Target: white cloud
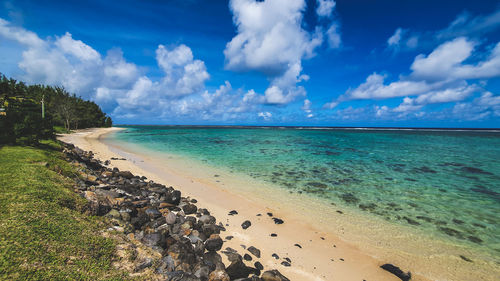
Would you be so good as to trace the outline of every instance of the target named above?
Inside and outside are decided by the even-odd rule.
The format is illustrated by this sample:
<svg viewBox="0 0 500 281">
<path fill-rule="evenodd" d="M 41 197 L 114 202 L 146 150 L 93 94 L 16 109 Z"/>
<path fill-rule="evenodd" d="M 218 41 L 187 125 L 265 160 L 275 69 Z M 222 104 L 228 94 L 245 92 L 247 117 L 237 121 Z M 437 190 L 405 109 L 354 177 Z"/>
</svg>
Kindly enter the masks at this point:
<svg viewBox="0 0 500 281">
<path fill-rule="evenodd" d="M 463 62 L 470 58 L 474 49 L 475 43 L 465 38 L 461 37 L 440 45 L 428 55 L 418 55 L 410 67 L 412 71 L 408 76 L 400 76 L 399 80 L 386 84 L 384 82 L 386 76 L 375 73 L 368 76 L 365 82 L 353 89 L 349 89 L 335 101 L 324 106 L 332 109 L 336 103 L 348 100 L 365 99 L 385 99 L 399 97 L 419 96 L 417 98 L 404 101 L 401 105 L 400 111 L 408 107 L 410 101 L 420 107 L 426 104 L 435 103 L 441 103 L 461 101 L 468 97 L 474 92 L 480 92 L 480 88 L 474 85 L 469 85 L 465 80 L 474 79 L 484 79 L 500 76 L 500 43 L 496 45 L 487 58 L 474 64 L 464 64 Z"/>
<path fill-rule="evenodd" d="M 200 90 L 204 87 L 204 82 L 209 79 L 209 75 L 206 69 L 204 62 L 200 60 L 194 60 L 192 52 L 190 48 L 183 44 L 169 50 L 162 45 L 159 45 L 156 51 L 156 58 L 159 66 L 164 70 L 166 74 L 161 83 L 159 90 L 170 96 L 183 96 L 192 94 Z"/>
<path fill-rule="evenodd" d="M 46 43 L 41 39 L 35 33 L 24 29 L 19 27 L 13 26 L 7 21 L 1 18 L 0 19 L 0 35 L 5 38 L 9 39 L 28 46 L 41 46 Z"/>
<path fill-rule="evenodd" d="M 268 112 L 260 112 L 259 111 L 258 116 L 262 118 L 266 121 L 269 121 L 271 119 L 272 115 L 272 113 Z"/>
<path fill-rule="evenodd" d="M 305 99 L 303 105 L 301 109 L 307 113 L 311 113 L 312 112 L 311 109 L 312 102 L 308 99 Z"/>
<path fill-rule="evenodd" d="M 228 43 L 224 52 L 227 61 L 226 68 L 233 70 L 256 70 L 268 73 L 280 74 L 288 70 L 288 65 L 292 65 L 303 58 L 313 56 L 315 48 L 322 43 L 316 34 L 310 34 L 302 28 L 302 13 L 305 8 L 305 0 L 268 0 L 261 2 L 250 0 L 231 0 L 230 5 L 234 22 L 237 27 L 238 34 Z"/>
<path fill-rule="evenodd" d="M 409 31 L 405 29 L 399 28 L 397 28 L 393 34 L 387 41 L 387 43 L 388 47 L 393 49 L 394 50 L 398 51 L 402 48 L 414 49 L 417 48 L 419 41 L 419 36 L 417 35 L 409 35 Z"/>
<path fill-rule="evenodd" d="M 421 55 L 416 57 L 411 67 L 413 71 L 412 75 L 418 78 L 430 80 L 435 80 L 482 79 L 500 76 L 500 43 L 497 44 L 490 54 L 488 58 L 475 64 L 463 64 L 463 62 L 471 56 L 476 43 L 463 37 L 460 37 L 445 43 L 436 48 L 429 56 Z"/>
<path fill-rule="evenodd" d="M 340 36 L 338 24 L 334 22 L 335 23 L 332 23 L 326 32 L 327 40 L 328 38 L 328 43 L 329 47 L 333 49 L 338 48 L 341 46 L 341 36 Z"/>
<path fill-rule="evenodd" d="M 387 40 L 387 42 L 389 46 L 399 45 L 400 43 L 403 31 L 403 29 L 401 28 L 397 28 L 393 35 Z"/>
<path fill-rule="evenodd" d="M 468 103 L 459 103 L 454 106 L 452 112 L 455 118 L 463 119 L 468 120 L 479 120 L 487 118 L 492 116 L 496 117 L 500 117 L 500 96 L 496 96 L 489 92 L 484 92 L 481 96 Z"/>
<path fill-rule="evenodd" d="M 91 47 L 79 40 L 73 40 L 71 33 L 66 32 L 64 36 L 60 37 L 55 41 L 55 45 L 65 54 L 71 55 L 77 58 L 82 61 L 100 61 L 101 57 L 99 53 Z"/>
<path fill-rule="evenodd" d="M 333 101 L 328 103 L 327 103 L 323 105 L 323 108 L 326 109 L 332 109 L 336 107 L 339 103 L 340 102 Z"/>
<path fill-rule="evenodd" d="M 440 39 L 448 40 L 448 39 L 457 37 L 462 36 L 478 36 L 483 34 L 489 32 L 495 31 L 500 25 L 500 9 L 498 9 L 491 14 L 485 15 L 481 15 L 474 17 L 469 13 L 465 12 L 457 16 L 457 18 L 446 28 L 437 32 L 436 37 Z"/>
<path fill-rule="evenodd" d="M 323 17 L 330 17 L 336 5 L 336 2 L 333 0 L 317 0 L 317 5 L 316 12 L 318 16 Z"/>
<path fill-rule="evenodd" d="M 432 86 L 424 81 L 397 81 L 386 85 L 384 84 L 385 76 L 375 73 L 373 73 L 367 77 L 366 81 L 354 89 L 350 89 L 343 95 L 339 97 L 339 101 L 362 99 L 383 99 L 415 95 L 423 93 L 432 89 Z"/>
<path fill-rule="evenodd" d="M 41 40 L 35 33 L 12 25 L 8 22 L 0 18 L 0 38 L 6 38 L 24 46 L 25 50 L 20 50 L 22 58 L 18 65 L 24 72 L 22 79 L 30 83 L 41 83 L 65 87 L 69 91 L 85 98 L 93 99 L 108 111 L 113 111 L 114 115 L 129 118 L 141 116 L 169 117 L 168 113 L 181 113 L 186 112 L 195 115 L 197 109 L 213 107 L 220 111 L 225 98 L 231 96 L 225 93 L 231 90 L 230 84 L 223 85 L 221 89 L 212 94 L 203 94 L 205 81 L 210 78 L 203 61 L 195 59 L 190 48 L 182 44 L 171 48 L 159 45 L 156 51 L 156 57 L 158 65 L 166 74 L 157 81 L 142 74 L 137 65 L 126 61 L 121 50 L 116 48 L 109 50 L 105 57 L 90 46 L 80 40 L 74 39 L 70 33 Z M 230 98 L 231 103 L 240 106 L 240 102 L 234 98 Z M 196 94 L 198 98 L 188 99 L 182 99 Z M 253 109 L 250 105 L 240 110 Z M 217 113 L 213 110 L 209 110 L 212 115 Z"/>
<path fill-rule="evenodd" d="M 318 26 L 314 32 L 308 32 L 302 28 L 303 14 L 307 5 L 304 0 L 267 0 L 263 1 L 247 0 L 230 0 L 230 9 L 233 14 L 233 21 L 237 28 L 237 34 L 226 46 L 224 53 L 226 60 L 226 69 L 237 71 L 258 71 L 267 75 L 271 83 L 264 94 L 263 103 L 282 105 L 292 102 L 297 98 L 306 94 L 305 89 L 296 84 L 308 79 L 307 75 L 302 75 L 302 60 L 315 56 L 315 49 L 323 43 L 323 30 Z M 331 46 L 337 48 L 340 44 L 340 37 L 337 26 L 333 24 L 326 33 Z M 331 14 L 335 5 L 335 1 L 320 1 L 319 6 L 321 15 Z"/>
</svg>

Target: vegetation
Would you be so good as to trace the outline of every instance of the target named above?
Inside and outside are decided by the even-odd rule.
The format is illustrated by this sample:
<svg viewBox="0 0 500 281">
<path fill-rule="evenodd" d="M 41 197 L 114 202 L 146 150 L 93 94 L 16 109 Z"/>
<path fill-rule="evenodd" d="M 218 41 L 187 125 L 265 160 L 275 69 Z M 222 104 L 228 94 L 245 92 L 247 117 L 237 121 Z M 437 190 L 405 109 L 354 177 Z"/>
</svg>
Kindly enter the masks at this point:
<svg viewBox="0 0 500 281">
<path fill-rule="evenodd" d="M 12 146 L 4 146 L 0 148 L 0 280 L 118 280 L 127 279 L 126 274 L 112 267 L 113 255 L 115 246 L 113 241 L 98 234 L 105 226 L 101 218 L 88 216 L 80 212 L 87 201 L 73 192 L 74 180 L 70 178 L 75 172 L 74 168 L 63 159 L 58 144 L 53 141 L 42 141 L 43 148 Z"/>
<path fill-rule="evenodd" d="M 93 127 L 111 127 L 112 121 L 94 102 L 85 100 L 69 93 L 64 88 L 39 85 L 27 85 L 23 82 L 19 82 L 13 79 L 9 79 L 0 73 L 0 143 L 13 143 L 18 142 L 31 144 L 36 143 L 41 139 L 46 139 L 52 137 L 55 131 L 55 127 L 62 131 L 68 131 L 72 129 L 77 129 Z"/>
</svg>

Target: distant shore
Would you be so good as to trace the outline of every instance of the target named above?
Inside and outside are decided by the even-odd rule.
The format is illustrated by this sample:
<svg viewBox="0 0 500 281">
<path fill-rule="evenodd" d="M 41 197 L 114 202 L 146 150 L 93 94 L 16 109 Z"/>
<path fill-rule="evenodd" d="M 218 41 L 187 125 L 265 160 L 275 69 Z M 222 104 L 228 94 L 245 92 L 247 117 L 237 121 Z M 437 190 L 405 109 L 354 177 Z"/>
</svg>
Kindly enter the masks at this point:
<svg viewBox="0 0 500 281">
<path fill-rule="evenodd" d="M 209 209 L 216 218 L 226 224 L 227 231 L 221 235 L 235 237 L 224 242 L 224 247 L 230 247 L 239 251 L 244 251 L 241 245 L 258 247 L 262 252 L 261 261 L 265 267 L 276 268 L 292 280 L 400 280 L 393 275 L 379 268 L 383 263 L 392 263 L 413 274 L 412 280 L 440 280 L 447 277 L 453 279 L 450 268 L 462 275 L 472 271 L 480 264 L 463 265 L 455 257 L 442 255 L 420 256 L 424 253 L 435 252 L 440 250 L 417 251 L 408 255 L 401 255 L 396 251 L 385 251 L 385 243 L 406 242 L 405 233 L 400 233 L 395 229 L 378 229 L 379 232 L 387 231 L 385 240 L 380 240 L 376 247 L 368 248 L 352 242 L 364 234 L 350 235 L 366 226 L 360 225 L 354 230 L 349 227 L 350 214 L 340 215 L 334 226 L 330 220 L 311 216 L 315 213 L 308 209 L 321 208 L 321 204 L 314 206 L 299 205 L 296 200 L 286 206 L 279 200 L 292 195 L 277 193 L 263 195 L 246 192 L 237 188 L 242 182 L 231 181 L 230 176 L 222 174 L 214 180 L 214 171 L 207 171 L 194 164 L 182 162 L 174 156 L 164 159 L 140 149 L 105 139 L 107 134 L 120 130 L 120 128 L 83 130 L 60 138 L 64 141 L 71 143 L 85 150 L 92 150 L 101 161 L 112 159 L 110 165 L 123 170 L 129 170 L 135 174 L 143 175 L 154 181 L 167 185 L 171 185 L 185 194 L 197 199 L 200 206 Z M 281 219 L 285 222 L 278 226 L 266 213 L 272 213 L 274 217 Z M 251 221 L 251 226 L 244 231 L 240 225 L 246 220 Z M 290 267 L 281 265 L 285 257 L 292 261 Z M 476 272 L 474 276 L 489 276 L 488 272 L 481 269 L 482 273 Z M 232 216 L 228 215 L 233 209 L 239 213 Z M 459 280 L 475 280 L 474 278 L 465 277 Z M 439 271 L 442 266 L 442 271 L 439 275 L 433 274 Z M 495 280 L 482 277 L 478 280 Z M 279 260 L 271 256 L 277 253 Z M 272 237 L 270 233 L 275 233 L 278 237 Z M 219 179 L 225 183 L 218 185 Z M 230 188 L 224 188 L 224 184 Z"/>
</svg>

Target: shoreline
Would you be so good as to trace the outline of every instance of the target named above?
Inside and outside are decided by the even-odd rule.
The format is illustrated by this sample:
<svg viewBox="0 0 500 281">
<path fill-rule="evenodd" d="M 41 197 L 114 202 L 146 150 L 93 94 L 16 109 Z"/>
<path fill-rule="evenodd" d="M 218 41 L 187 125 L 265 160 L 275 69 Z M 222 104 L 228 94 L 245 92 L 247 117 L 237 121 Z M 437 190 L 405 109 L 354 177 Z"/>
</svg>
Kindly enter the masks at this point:
<svg viewBox="0 0 500 281">
<path fill-rule="evenodd" d="M 225 235 L 235 236 L 231 241 L 225 241 L 225 246 L 238 250 L 242 254 L 247 252 L 239 245 L 254 246 L 262 250 L 262 262 L 266 268 L 277 268 L 292 280 L 400 280 L 393 275 L 379 268 L 383 264 L 389 262 L 401 267 L 403 271 L 411 271 L 413 275 L 412 280 L 432 280 L 422 276 L 431 276 L 435 280 L 444 280 L 448 274 L 430 275 L 424 264 L 407 260 L 405 264 L 398 261 L 417 257 L 417 252 L 414 257 L 398 256 L 394 251 L 390 254 L 384 253 L 379 256 L 377 251 L 386 247 L 386 241 L 379 241 L 376 249 L 368 249 L 352 243 L 356 236 L 349 241 L 349 225 L 338 224 L 329 228 L 323 226 L 329 221 L 316 218 L 307 218 L 307 212 L 304 208 L 312 206 L 295 206 L 296 211 L 304 213 L 299 216 L 280 204 L 270 205 L 270 201 L 239 190 L 233 192 L 216 185 L 215 180 L 207 179 L 207 173 L 200 177 L 201 172 L 197 170 L 196 176 L 191 173 L 195 167 L 191 167 L 189 174 L 180 173 L 165 162 L 180 163 L 174 159 L 161 161 L 132 148 L 133 153 L 116 143 L 104 143 L 104 136 L 120 128 L 85 130 L 69 135 L 63 136 L 63 141 L 72 143 L 85 150 L 92 150 L 98 158 L 104 161 L 112 157 L 121 158 L 125 156 L 126 160 L 111 160 L 112 165 L 122 170 L 129 170 L 136 174 L 143 175 L 157 182 L 173 186 L 184 194 L 197 199 L 200 205 L 210 210 L 218 220 L 227 223 Z M 447 271 L 455 271 L 465 274 L 471 269 L 460 269 L 461 261 L 455 261 L 452 268 L 448 267 Z M 443 257 L 437 252 L 428 257 L 430 263 L 439 262 L 453 257 Z M 271 212 L 286 222 L 282 225 L 276 225 L 265 213 Z M 478 278 L 461 276 L 467 280 L 488 280 L 489 272 L 483 272 Z M 285 267 L 280 264 L 286 256 L 292 260 L 292 267 Z M 252 226 L 246 230 L 241 229 L 241 223 L 247 219 L 252 222 Z M 221 179 L 226 184 L 234 186 L 236 182 L 226 182 L 228 179 L 222 175 Z M 239 214 L 234 216 L 227 216 L 230 210 L 237 210 Z M 344 235 L 330 231 L 332 227 L 340 230 Z M 277 260 L 270 256 L 275 252 L 281 257 Z M 340 220 L 346 220 L 351 214 L 347 213 Z M 277 233 L 278 237 L 270 237 L 270 233 Z M 388 256 L 394 256 L 394 260 L 387 260 Z M 404 233 L 392 233 L 404 237 Z M 296 235 L 299 228 L 301 235 Z M 257 218 L 258 213 L 263 215 Z M 402 237 L 393 237 L 397 240 Z M 316 207 L 322 207 L 319 203 Z M 299 244 L 302 248 L 294 245 Z"/>
</svg>

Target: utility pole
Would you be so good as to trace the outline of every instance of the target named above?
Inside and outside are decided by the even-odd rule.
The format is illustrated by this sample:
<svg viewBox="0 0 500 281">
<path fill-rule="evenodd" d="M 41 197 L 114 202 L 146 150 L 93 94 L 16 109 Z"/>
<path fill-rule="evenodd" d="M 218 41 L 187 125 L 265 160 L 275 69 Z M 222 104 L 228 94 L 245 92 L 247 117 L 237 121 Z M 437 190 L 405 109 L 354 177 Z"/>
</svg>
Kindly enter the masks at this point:
<svg viewBox="0 0 500 281">
<path fill-rule="evenodd" d="M 45 117 L 45 113 L 44 100 L 44 95 L 43 93 L 41 102 L 42 106 L 42 110 L 41 115 L 42 113 L 42 119 L 46 118 Z"/>
</svg>

